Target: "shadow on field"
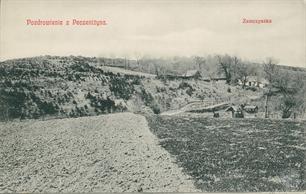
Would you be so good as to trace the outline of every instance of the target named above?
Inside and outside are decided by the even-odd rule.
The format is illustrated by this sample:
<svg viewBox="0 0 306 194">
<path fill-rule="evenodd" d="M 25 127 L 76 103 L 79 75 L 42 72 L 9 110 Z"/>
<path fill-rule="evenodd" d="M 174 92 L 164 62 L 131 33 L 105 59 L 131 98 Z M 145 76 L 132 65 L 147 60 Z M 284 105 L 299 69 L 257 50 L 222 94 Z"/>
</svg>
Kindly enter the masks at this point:
<svg viewBox="0 0 306 194">
<path fill-rule="evenodd" d="M 160 145 L 174 156 L 179 166 L 183 168 L 185 173 L 193 177 L 196 187 L 203 191 L 226 192 L 251 192 L 258 191 L 262 192 L 273 191 L 300 191 L 306 189 L 305 180 L 305 153 L 306 149 L 305 134 L 306 122 L 300 122 L 258 119 L 227 119 L 195 118 L 179 116 L 148 116 L 147 118 L 150 129 L 160 140 Z"/>
</svg>

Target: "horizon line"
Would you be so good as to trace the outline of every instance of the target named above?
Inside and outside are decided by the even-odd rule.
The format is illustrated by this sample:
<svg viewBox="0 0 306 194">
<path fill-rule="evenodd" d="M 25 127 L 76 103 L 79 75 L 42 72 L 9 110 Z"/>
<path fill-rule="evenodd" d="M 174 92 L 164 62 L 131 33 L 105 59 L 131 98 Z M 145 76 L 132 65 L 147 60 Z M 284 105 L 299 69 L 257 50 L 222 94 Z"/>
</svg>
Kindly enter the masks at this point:
<svg viewBox="0 0 306 194">
<path fill-rule="evenodd" d="M 22 57 L 15 57 L 1 58 L 1 55 L 0 58 L 0 62 L 3 62 L 11 60 L 25 59 L 39 57 L 48 57 L 46 56 L 55 57 L 76 57 L 93 58 L 97 58 L 116 59 L 122 59 L 133 60 L 137 60 L 137 58 L 133 57 L 128 57 L 118 56 L 114 57 L 106 56 L 100 56 L 72 55 L 74 54 L 66 55 L 51 55 L 45 54 L 43 55 L 26 56 Z M 150 59 L 169 59 L 177 57 L 188 58 L 197 57 L 201 57 L 205 58 L 208 56 L 212 56 L 212 57 L 220 55 L 221 56 L 226 56 L 224 55 L 232 56 L 236 56 L 242 60 L 243 61 L 249 61 L 250 63 L 257 64 L 263 64 L 265 60 L 266 59 L 262 59 L 261 62 L 259 62 L 255 60 L 247 59 L 243 59 L 236 55 L 224 54 L 217 54 L 213 53 L 215 54 L 199 55 L 181 56 L 177 55 L 167 56 L 159 56 L 161 57 L 147 55 L 145 54 L 138 58 L 140 59 L 145 58 L 143 57 Z M 292 67 L 301 68 L 306 69 L 306 65 L 304 66 L 292 65 L 284 64 L 279 62 L 275 64 L 279 66 Z M 277 58 L 272 57 L 268 57 L 274 59 L 277 61 Z"/>
</svg>

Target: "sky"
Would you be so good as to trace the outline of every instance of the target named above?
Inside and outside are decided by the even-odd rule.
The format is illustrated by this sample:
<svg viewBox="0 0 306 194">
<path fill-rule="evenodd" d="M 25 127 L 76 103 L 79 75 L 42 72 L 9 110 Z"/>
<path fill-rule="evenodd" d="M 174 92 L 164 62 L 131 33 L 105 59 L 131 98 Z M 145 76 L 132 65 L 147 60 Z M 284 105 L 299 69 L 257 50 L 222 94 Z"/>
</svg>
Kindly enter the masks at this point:
<svg viewBox="0 0 306 194">
<path fill-rule="evenodd" d="M 243 59 L 261 62 L 271 56 L 281 64 L 291 66 L 306 67 L 306 30 L 305 17 L 306 3 L 302 0 L 230 0 L 168 0 L 164 1 L 158 0 L 134 0 L 130 1 L 116 0 L 104 0 L 100 1 L 90 0 L 55 0 L 51 1 L 43 0 L 1 0 L 0 23 L 0 53 L 1 61 L 8 59 L 44 55 L 75 55 L 105 57 L 122 57 L 133 58 L 146 56 L 155 57 L 162 57 L 224 54 L 235 55 Z M 27 19 L 35 20 L 39 19 L 44 20 L 105 20 L 108 24 L 104 26 L 31 26 L 26 23 Z M 242 22 L 244 18 L 249 19 L 271 19 L 273 23 L 259 24 L 246 24 Z"/>
</svg>

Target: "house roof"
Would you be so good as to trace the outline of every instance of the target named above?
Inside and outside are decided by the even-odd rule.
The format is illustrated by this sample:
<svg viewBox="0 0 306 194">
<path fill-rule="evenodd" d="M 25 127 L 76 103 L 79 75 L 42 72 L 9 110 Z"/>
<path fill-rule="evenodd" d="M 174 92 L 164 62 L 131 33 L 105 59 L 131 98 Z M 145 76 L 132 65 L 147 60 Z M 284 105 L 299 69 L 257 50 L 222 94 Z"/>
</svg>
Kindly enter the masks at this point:
<svg viewBox="0 0 306 194">
<path fill-rule="evenodd" d="M 226 111 L 238 111 L 239 109 L 239 107 L 237 106 L 231 106 L 227 108 Z"/>
<path fill-rule="evenodd" d="M 268 83 L 268 82 L 265 78 L 261 78 L 256 76 L 248 76 L 247 79 L 247 81 L 253 82 Z"/>
<path fill-rule="evenodd" d="M 186 77 L 190 77 L 195 75 L 200 71 L 196 70 L 189 70 L 183 75 Z"/>
<path fill-rule="evenodd" d="M 243 108 L 246 109 L 254 109 L 259 108 L 257 106 L 253 105 L 247 105 Z"/>
</svg>

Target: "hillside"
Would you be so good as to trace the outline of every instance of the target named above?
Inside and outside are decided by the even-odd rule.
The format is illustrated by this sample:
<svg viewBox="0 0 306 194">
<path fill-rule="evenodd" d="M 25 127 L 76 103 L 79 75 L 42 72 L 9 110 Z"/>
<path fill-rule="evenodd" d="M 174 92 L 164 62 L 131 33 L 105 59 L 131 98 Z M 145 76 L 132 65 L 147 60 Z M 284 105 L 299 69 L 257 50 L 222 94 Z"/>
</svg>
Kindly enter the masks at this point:
<svg viewBox="0 0 306 194">
<path fill-rule="evenodd" d="M 178 167 L 169 153 L 159 146 L 157 138 L 150 132 L 144 117 L 128 113 L 113 114 L 95 117 L 86 117 L 75 119 L 62 119 L 46 121 L 35 121 L 0 123 L 0 167 L 1 171 L 0 180 L 0 192 L 45 192 L 142 192 L 192 192 L 199 191 L 194 188 L 193 183 Z"/>
<path fill-rule="evenodd" d="M 117 112 L 129 111 L 135 112 L 158 113 L 169 110 L 176 109 L 194 100 L 204 99 L 209 100 L 221 99 L 233 95 L 233 93 L 227 93 L 228 86 L 223 83 L 210 83 L 199 80 L 177 80 L 157 79 L 153 74 L 142 73 L 109 66 L 100 66 L 94 62 L 91 58 L 75 57 L 58 57 L 45 56 L 38 57 L 5 61 L 0 63 L 0 105 L 3 110 L 1 117 L 2 120 L 9 119 L 55 118 L 89 116 Z M 236 90 L 233 86 L 232 91 Z"/>
<path fill-rule="evenodd" d="M 157 76 L 149 72 L 145 71 L 146 65 L 153 64 L 152 60 L 143 65 L 142 70 L 133 67 L 134 62 L 121 59 L 112 59 L 90 58 L 78 56 L 61 57 L 53 56 L 42 56 L 38 57 L 8 60 L 0 63 L 0 107 L 3 111 L 0 112 L 0 120 L 25 119 L 41 119 L 89 116 L 119 112 L 155 113 L 156 114 L 167 111 L 177 110 L 192 102 L 200 101 L 203 102 L 201 106 L 213 103 L 226 101 L 236 105 L 248 103 L 252 103 L 260 107 L 260 112 L 264 112 L 264 89 L 253 87 L 248 87 L 242 90 L 241 86 L 233 84 L 231 85 L 226 84 L 224 80 L 216 81 L 207 81 L 207 79 L 200 79 L 169 78 L 162 76 Z M 280 101 L 276 95 L 273 101 L 271 112 L 279 111 Z M 186 62 L 185 66 L 188 66 L 187 59 L 178 58 L 177 61 L 182 60 Z M 135 69 L 140 71 L 131 71 Z"/>
</svg>

